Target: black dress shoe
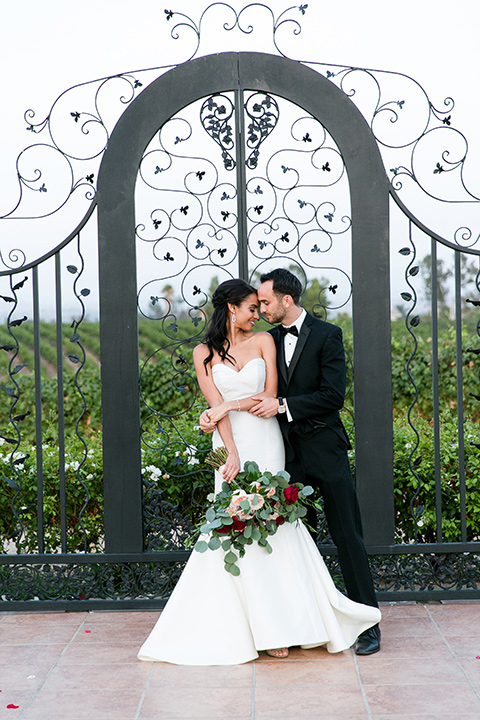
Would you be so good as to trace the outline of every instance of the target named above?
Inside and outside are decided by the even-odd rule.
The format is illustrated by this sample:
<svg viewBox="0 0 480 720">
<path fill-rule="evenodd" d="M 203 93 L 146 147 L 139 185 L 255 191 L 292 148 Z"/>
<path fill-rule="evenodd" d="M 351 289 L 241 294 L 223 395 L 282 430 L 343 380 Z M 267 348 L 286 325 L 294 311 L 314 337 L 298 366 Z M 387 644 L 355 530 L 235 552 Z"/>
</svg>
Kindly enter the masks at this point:
<svg viewBox="0 0 480 720">
<path fill-rule="evenodd" d="M 381 635 L 379 625 L 377 624 L 361 633 L 357 639 L 355 646 L 355 653 L 358 655 L 368 655 L 376 653 L 380 650 L 380 641 Z"/>
</svg>

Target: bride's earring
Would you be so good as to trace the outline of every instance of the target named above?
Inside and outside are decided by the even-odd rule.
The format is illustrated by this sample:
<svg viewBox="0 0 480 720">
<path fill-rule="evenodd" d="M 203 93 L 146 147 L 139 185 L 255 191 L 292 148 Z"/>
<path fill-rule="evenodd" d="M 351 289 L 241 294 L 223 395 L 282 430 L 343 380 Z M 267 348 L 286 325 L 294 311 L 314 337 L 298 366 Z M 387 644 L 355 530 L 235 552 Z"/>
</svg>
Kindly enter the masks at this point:
<svg viewBox="0 0 480 720">
<path fill-rule="evenodd" d="M 236 315 L 234 311 L 232 314 L 232 322 L 235 323 L 236 321 Z"/>
</svg>

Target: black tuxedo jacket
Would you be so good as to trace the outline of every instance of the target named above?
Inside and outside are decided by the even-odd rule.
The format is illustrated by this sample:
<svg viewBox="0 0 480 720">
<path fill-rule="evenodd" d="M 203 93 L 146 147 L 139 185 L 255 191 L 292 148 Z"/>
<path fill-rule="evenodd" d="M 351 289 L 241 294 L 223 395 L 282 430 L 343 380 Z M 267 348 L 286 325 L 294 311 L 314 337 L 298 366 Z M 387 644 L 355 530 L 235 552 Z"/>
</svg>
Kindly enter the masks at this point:
<svg viewBox="0 0 480 720">
<path fill-rule="evenodd" d="M 291 459 L 292 452 L 288 436 L 293 432 L 300 434 L 305 437 L 319 432 L 326 427 L 330 427 L 350 446 L 347 435 L 341 422 L 339 412 L 344 403 L 346 380 L 345 356 L 341 328 L 313 317 L 307 313 L 301 328 L 292 360 L 288 369 L 285 362 L 283 338 L 277 326 L 270 330 L 275 342 L 277 351 L 278 385 L 278 396 L 286 398 L 293 422 L 288 421 L 286 414 L 278 415 L 287 450 L 287 459 Z"/>
</svg>

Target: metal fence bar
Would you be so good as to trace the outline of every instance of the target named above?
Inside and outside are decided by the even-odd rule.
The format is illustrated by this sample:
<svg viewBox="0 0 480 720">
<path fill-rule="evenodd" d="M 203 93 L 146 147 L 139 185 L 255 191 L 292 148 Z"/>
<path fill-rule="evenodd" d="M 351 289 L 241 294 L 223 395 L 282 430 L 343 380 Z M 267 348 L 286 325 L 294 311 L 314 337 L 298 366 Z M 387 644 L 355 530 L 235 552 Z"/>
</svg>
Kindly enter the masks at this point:
<svg viewBox="0 0 480 720">
<path fill-rule="evenodd" d="M 0 565 L 19 565 L 23 564 L 42 565 L 55 565 L 75 563 L 79 565 L 121 563 L 141 563 L 180 562 L 188 559 L 193 550 L 167 550 L 151 552 L 99 553 L 34 554 L 14 555 L 0 554 Z M 421 543 L 384 545 L 367 545 L 366 548 L 369 555 L 397 555 L 436 554 L 445 555 L 463 553 L 480 554 L 480 541 L 472 541 L 468 542 Z M 322 555 L 332 556 L 337 554 L 337 548 L 333 545 L 322 545 L 318 548 Z"/>
<path fill-rule="evenodd" d="M 63 553 L 67 553 L 67 528 L 66 495 L 65 454 L 65 418 L 64 395 L 63 340 L 62 313 L 62 294 L 61 275 L 60 252 L 57 252 L 55 256 L 56 330 L 57 377 L 58 434 L 59 489 L 60 511 L 61 549 Z"/>
<path fill-rule="evenodd" d="M 237 215 L 238 249 L 239 277 L 248 280 L 248 258 L 247 225 L 246 179 L 245 156 L 245 142 L 244 93 L 240 88 L 235 91 L 235 121 L 236 143 L 236 166 L 237 188 Z"/>
<path fill-rule="evenodd" d="M 466 528 L 466 491 L 465 468 L 464 425 L 463 394 L 463 366 L 462 343 L 462 309 L 461 286 L 461 256 L 460 251 L 455 251 L 455 320 L 456 342 L 456 372 L 457 394 L 457 410 L 458 444 L 459 480 L 460 500 L 461 526 L 461 533 L 462 541 L 466 542 L 467 537 Z"/>
<path fill-rule="evenodd" d="M 40 325 L 39 312 L 39 293 L 38 264 L 32 269 L 33 283 L 33 318 L 34 340 L 34 366 L 35 388 L 35 417 L 36 439 L 36 465 L 37 487 L 37 538 L 38 550 L 40 554 L 44 553 L 45 546 L 44 541 L 44 484 L 43 467 L 42 430 L 42 400 L 41 367 Z"/>
<path fill-rule="evenodd" d="M 435 500 L 436 516 L 436 537 L 438 542 L 442 542 L 443 535 L 442 520 L 441 472 L 440 447 L 439 390 L 438 355 L 438 295 L 437 272 L 437 245 L 435 239 L 431 237 L 431 320 L 432 342 L 432 387 L 433 409 L 434 453 Z"/>
</svg>

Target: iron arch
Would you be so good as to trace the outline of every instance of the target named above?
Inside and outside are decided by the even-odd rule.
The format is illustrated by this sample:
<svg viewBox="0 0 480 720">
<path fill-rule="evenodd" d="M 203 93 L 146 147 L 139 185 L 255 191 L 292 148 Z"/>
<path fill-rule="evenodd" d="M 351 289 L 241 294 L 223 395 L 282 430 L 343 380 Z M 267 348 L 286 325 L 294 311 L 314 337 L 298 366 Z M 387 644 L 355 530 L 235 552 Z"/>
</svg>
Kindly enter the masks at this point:
<svg viewBox="0 0 480 720">
<path fill-rule="evenodd" d="M 122 115 L 113 132 L 101 165 L 98 184 L 98 208 L 103 429 L 104 451 L 105 519 L 106 547 L 108 552 L 139 552 L 143 551 L 140 441 L 134 190 L 139 163 L 150 140 L 162 125 L 184 107 L 201 98 L 219 92 L 242 90 L 260 90 L 280 96 L 303 108 L 322 123 L 335 140 L 343 155 L 349 179 L 352 214 L 352 259 L 357 485 L 365 528 L 365 538 L 368 545 L 390 545 L 393 541 L 393 460 L 390 340 L 389 239 L 389 187 L 377 144 L 364 118 L 350 99 L 330 81 L 303 64 L 281 57 L 258 53 L 223 53 L 192 60 L 167 72 L 147 87 Z"/>
</svg>

